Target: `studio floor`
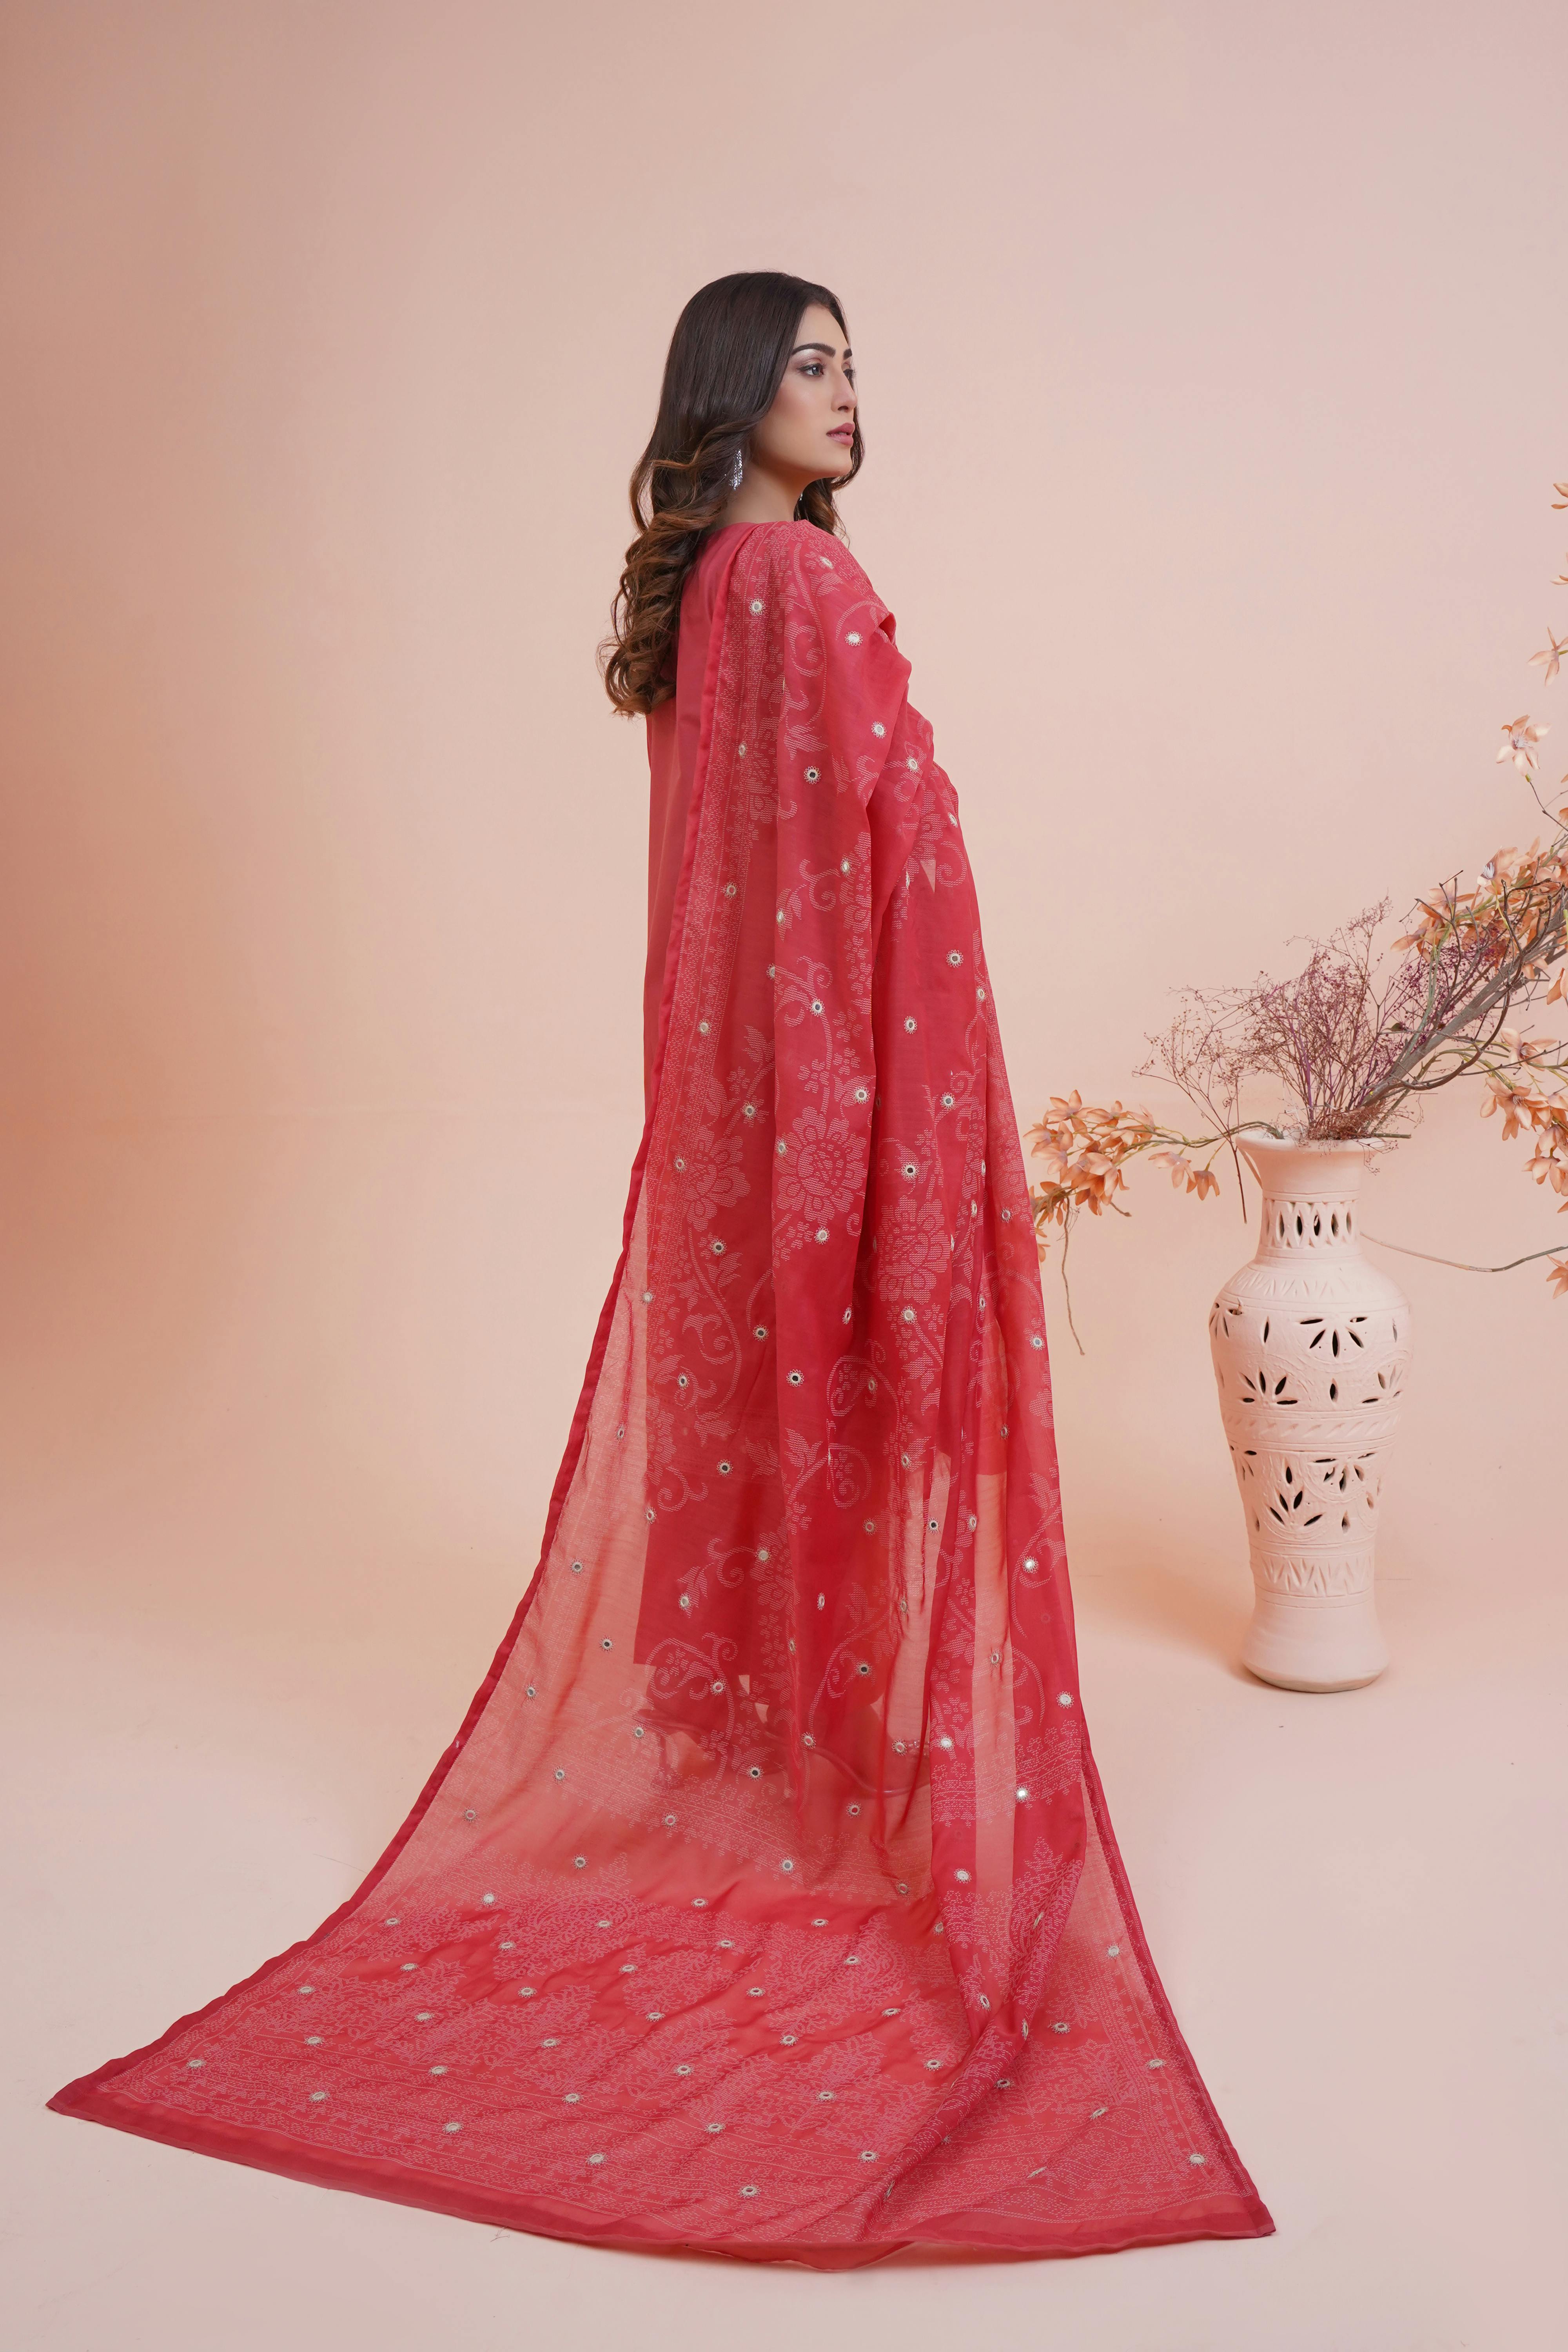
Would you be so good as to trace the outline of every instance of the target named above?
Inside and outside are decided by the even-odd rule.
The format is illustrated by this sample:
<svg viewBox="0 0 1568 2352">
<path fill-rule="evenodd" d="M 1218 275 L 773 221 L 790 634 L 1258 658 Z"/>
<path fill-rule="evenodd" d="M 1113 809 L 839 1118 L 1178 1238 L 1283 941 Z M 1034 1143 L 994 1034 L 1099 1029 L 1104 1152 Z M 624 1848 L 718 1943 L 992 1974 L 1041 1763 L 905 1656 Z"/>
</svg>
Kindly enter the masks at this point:
<svg viewBox="0 0 1568 2352">
<path fill-rule="evenodd" d="M 132 1267 L 138 1192 L 184 1188 L 184 1294 L 147 1269 L 137 1360 L 79 1361 L 64 1288 L 9 1392 L 11 1630 L 4 1650 L 7 1945 L 4 2352 L 256 2352 L 566 2344 L 936 2347 L 1091 2346 L 1099 2352 L 1533 2352 L 1560 2344 L 1559 2228 L 1564 2181 L 1561 1696 L 1567 1637 L 1560 1517 L 1507 1434 L 1540 1423 L 1501 1403 L 1508 1304 L 1468 1295 L 1462 1340 L 1485 1441 L 1473 1463 L 1439 1476 L 1451 1391 L 1418 1382 L 1384 1541 L 1383 1607 L 1394 1664 L 1365 1692 L 1310 1699 L 1262 1687 L 1235 1664 L 1249 1593 L 1197 1317 L 1144 1317 L 1141 1349 L 1119 1349 L 1147 1256 L 1084 1254 L 1078 1309 L 1089 1354 L 1054 1339 L 1087 1710 L 1134 1887 L 1180 2021 L 1279 2227 L 1273 2239 L 1045 2263 L 908 2256 L 843 2277 L 583 2249 L 295 2184 L 51 2116 L 43 2102 L 63 2080 L 144 2041 L 311 1927 L 358 1881 L 451 1732 L 523 1580 L 606 1261 L 620 1139 L 584 1157 L 600 1170 L 565 1213 L 573 1248 L 546 1270 L 520 1245 L 540 1164 L 529 1130 L 100 1138 L 97 1178 L 124 1211 L 118 1265 Z M 250 1206 L 219 1251 L 204 1213 L 243 1159 Z M 319 1253 L 322 1278 L 269 1311 L 268 1265 Z M 1426 1274 L 1427 1334 L 1456 1296 Z M 1555 1547 L 1510 1535 L 1543 1506 Z"/>
</svg>

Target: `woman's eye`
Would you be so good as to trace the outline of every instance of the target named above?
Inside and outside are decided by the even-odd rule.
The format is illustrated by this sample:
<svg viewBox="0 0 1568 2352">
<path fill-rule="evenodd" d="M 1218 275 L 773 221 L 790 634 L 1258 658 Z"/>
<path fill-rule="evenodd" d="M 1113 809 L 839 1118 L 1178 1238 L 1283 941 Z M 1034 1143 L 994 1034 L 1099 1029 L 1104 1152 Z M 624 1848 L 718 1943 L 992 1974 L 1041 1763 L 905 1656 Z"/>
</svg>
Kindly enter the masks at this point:
<svg viewBox="0 0 1568 2352">
<path fill-rule="evenodd" d="M 816 361 L 805 364 L 802 373 L 807 375 L 819 375 L 824 373 L 822 364 Z"/>
</svg>

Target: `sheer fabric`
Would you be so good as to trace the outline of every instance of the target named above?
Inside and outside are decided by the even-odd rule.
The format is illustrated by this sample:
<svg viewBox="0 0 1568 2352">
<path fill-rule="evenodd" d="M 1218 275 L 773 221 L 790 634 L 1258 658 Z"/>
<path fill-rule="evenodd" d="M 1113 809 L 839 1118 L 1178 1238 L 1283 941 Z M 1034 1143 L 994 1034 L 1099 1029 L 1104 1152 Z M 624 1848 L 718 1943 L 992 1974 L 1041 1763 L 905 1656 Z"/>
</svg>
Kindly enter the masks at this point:
<svg viewBox="0 0 1568 2352">
<path fill-rule="evenodd" d="M 749 527 L 726 526 L 710 534 L 687 581 L 680 607 L 676 693 L 652 711 L 647 722 L 649 771 L 648 939 L 644 995 L 645 1108 L 651 1108 L 667 961 L 677 894 L 683 870 L 688 813 L 700 751 L 703 713 L 711 690 L 709 666 L 716 597 L 728 573 L 736 541 Z"/>
<path fill-rule="evenodd" d="M 1023 1163 L 952 789 L 910 700 L 891 616 L 839 541 L 799 522 L 724 532 L 691 587 L 712 620 L 694 706 L 695 632 L 681 646 L 686 713 L 698 710 L 650 1067 L 648 1121 L 632 1180 L 623 1247 L 550 1510 L 542 1562 L 470 1712 L 404 1827 L 357 1893 L 312 1936 L 154 2043 L 62 2091 L 58 2109 L 315 2180 L 559 2236 L 847 2267 L 920 2241 L 1067 2253 L 1272 2228 L 1183 2044 L 1137 1921 L 1089 1753 L 1078 1687 L 1039 1283 Z"/>
</svg>

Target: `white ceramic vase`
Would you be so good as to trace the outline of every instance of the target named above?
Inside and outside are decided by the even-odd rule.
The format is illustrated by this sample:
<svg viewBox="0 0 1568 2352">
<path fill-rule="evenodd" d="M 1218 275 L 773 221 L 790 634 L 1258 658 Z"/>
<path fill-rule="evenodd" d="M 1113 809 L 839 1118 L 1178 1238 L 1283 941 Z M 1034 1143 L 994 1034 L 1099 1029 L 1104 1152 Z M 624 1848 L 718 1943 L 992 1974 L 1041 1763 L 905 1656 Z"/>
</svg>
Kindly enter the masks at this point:
<svg viewBox="0 0 1568 2352">
<path fill-rule="evenodd" d="M 1321 1692 L 1354 1688 L 1375 1679 L 1388 1662 L 1373 1591 L 1379 1493 L 1409 1354 L 1410 1308 L 1395 1284 L 1363 1255 L 1358 1195 L 1373 1143 L 1299 1144 L 1263 1138 L 1241 1143 L 1263 1192 L 1257 1255 L 1219 1290 L 1211 1316 L 1211 1340 L 1222 1413 L 1245 1514 L 1257 1601 L 1241 1660 L 1259 1678 L 1289 1689 Z"/>
</svg>

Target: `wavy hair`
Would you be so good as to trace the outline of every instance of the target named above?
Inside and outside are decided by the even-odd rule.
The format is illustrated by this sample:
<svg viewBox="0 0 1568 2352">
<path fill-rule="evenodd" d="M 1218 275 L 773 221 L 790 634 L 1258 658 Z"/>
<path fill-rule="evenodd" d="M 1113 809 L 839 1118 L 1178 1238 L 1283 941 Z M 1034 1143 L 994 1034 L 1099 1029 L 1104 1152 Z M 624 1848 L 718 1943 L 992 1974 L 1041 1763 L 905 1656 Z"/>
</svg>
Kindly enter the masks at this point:
<svg viewBox="0 0 1568 2352">
<path fill-rule="evenodd" d="M 719 523 L 732 491 L 735 463 L 777 395 L 805 308 L 817 303 L 832 314 L 847 341 L 843 308 L 830 289 L 784 273 L 745 271 L 710 282 L 691 298 L 678 319 L 666 362 L 656 425 L 630 479 L 630 503 L 637 534 L 628 548 L 612 612 L 612 635 L 599 649 L 605 688 L 617 713 L 628 716 L 650 711 L 674 692 L 674 655 L 683 586 L 708 532 Z M 835 533 L 841 530 L 833 491 L 860 470 L 863 448 L 857 411 L 851 465 L 845 476 L 809 484 L 796 505 L 795 516 Z"/>
</svg>

